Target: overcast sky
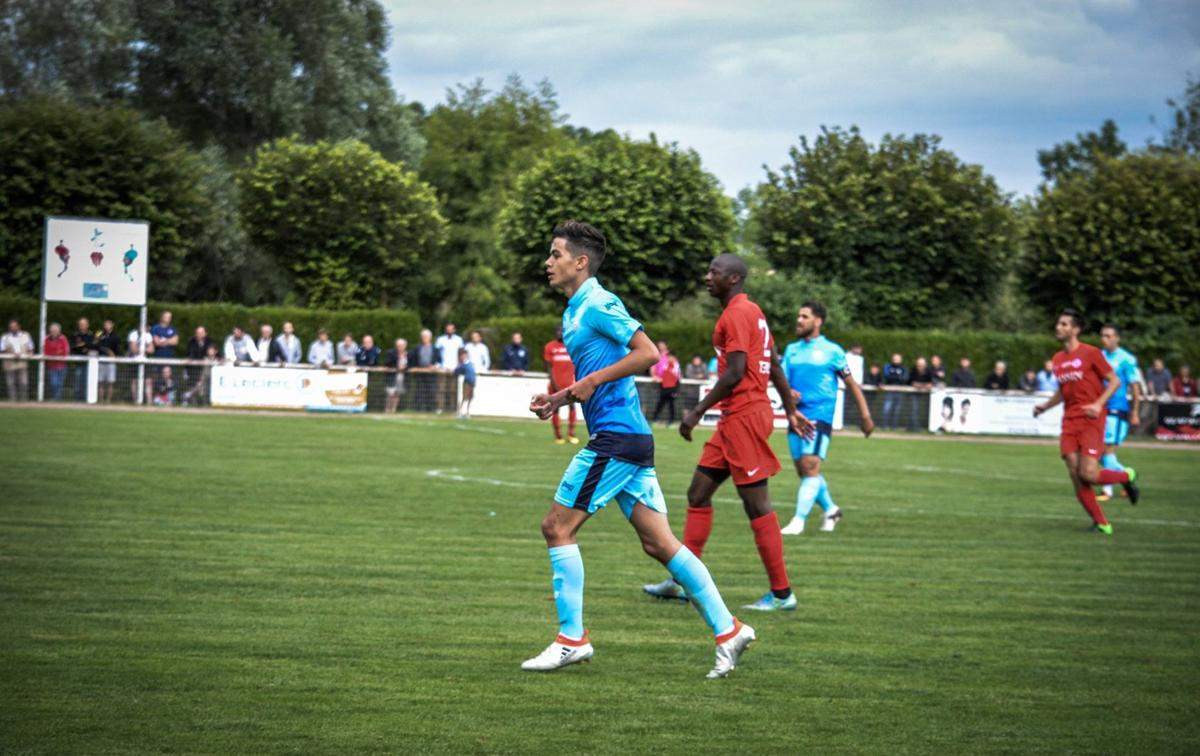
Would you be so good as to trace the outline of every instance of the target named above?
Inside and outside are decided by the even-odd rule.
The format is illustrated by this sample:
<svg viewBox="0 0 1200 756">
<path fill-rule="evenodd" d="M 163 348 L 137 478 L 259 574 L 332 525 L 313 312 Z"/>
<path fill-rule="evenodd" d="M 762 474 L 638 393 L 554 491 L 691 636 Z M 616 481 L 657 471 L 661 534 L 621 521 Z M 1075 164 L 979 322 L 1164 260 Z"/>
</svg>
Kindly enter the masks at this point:
<svg viewBox="0 0 1200 756">
<path fill-rule="evenodd" d="M 389 67 L 397 93 L 430 106 L 442 100 L 447 86 L 481 77 L 494 89 L 513 71 L 530 82 L 549 78 L 571 123 L 597 129 L 611 127 L 641 139 L 650 133 L 695 149 L 729 194 L 763 179 L 763 163 L 778 168 L 799 135 L 814 135 L 821 125 L 859 125 L 873 142 L 884 133 L 937 133 L 962 159 L 983 165 L 1008 192 L 1031 193 L 1040 179 L 1035 152 L 1113 117 L 1127 142 L 1138 145 L 1160 132 L 1149 117 L 1167 115 L 1164 99 L 1182 93 L 1188 71 L 1200 76 L 1200 0 L 1100 0 L 787 2 L 655 0 L 568 2 L 406 2 L 386 0 L 392 27 Z"/>
</svg>

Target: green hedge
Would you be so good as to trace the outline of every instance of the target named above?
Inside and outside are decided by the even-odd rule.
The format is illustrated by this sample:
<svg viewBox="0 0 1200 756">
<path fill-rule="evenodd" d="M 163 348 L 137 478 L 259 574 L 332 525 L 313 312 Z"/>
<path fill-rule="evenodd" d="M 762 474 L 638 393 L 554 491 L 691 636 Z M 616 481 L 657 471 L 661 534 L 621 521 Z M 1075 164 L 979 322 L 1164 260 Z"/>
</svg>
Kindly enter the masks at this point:
<svg viewBox="0 0 1200 756">
<path fill-rule="evenodd" d="M 234 325 L 239 325 L 256 338 L 260 324 L 271 324 L 279 334 L 282 322 L 291 321 L 305 346 L 314 339 L 319 328 L 326 327 L 336 342 L 346 332 L 353 333 L 357 341 L 365 332 L 373 335 L 378 346 L 385 348 L 398 336 L 415 343 L 421 327 L 418 317 L 412 312 L 401 310 L 369 309 L 336 311 L 291 307 L 249 307 L 233 304 L 212 303 L 196 304 L 150 302 L 148 308 L 148 322 L 153 325 L 163 310 L 171 310 L 176 327 L 184 344 L 196 327 L 202 325 L 208 329 L 210 337 L 219 341 L 231 332 Z M 48 320 L 58 322 L 70 333 L 79 317 L 87 317 L 97 330 L 105 318 L 113 318 L 119 333 L 126 334 L 137 326 L 138 312 L 136 307 L 52 302 L 48 304 Z M 16 317 L 27 331 L 34 332 L 38 324 L 38 299 L 0 294 L 0 314 L 5 320 Z"/>
<path fill-rule="evenodd" d="M 214 339 L 223 339 L 237 323 L 256 336 L 260 323 L 271 323 L 278 330 L 283 321 L 290 320 L 307 346 L 320 326 L 327 327 L 335 341 L 348 331 L 358 339 L 364 332 L 373 334 L 379 347 L 386 348 L 394 338 L 403 337 L 415 344 L 421 325 L 416 315 L 408 311 L 374 309 L 331 311 L 289 307 L 247 307 L 230 304 L 182 304 L 150 303 L 149 314 L 152 323 L 163 309 L 171 309 L 179 332 L 187 338 L 196 325 L 205 325 Z M 868 362 L 885 363 L 892 352 L 900 352 L 908 365 L 918 355 L 940 354 L 952 372 L 961 356 L 969 356 L 980 381 L 996 359 L 1006 360 L 1014 377 L 1028 367 L 1038 368 L 1058 347 L 1049 335 L 1007 333 L 987 331 L 957 332 L 934 330 L 894 330 L 863 328 L 830 328 L 827 335 L 847 348 L 861 344 Z M 501 353 L 514 331 L 521 331 L 531 354 L 531 369 L 542 370 L 541 347 L 552 338 L 559 316 L 499 317 L 470 326 L 481 330 L 492 351 L 493 362 L 499 365 Z M 646 331 L 654 340 L 665 340 L 683 362 L 695 353 L 710 358 L 712 321 L 647 322 Z M 1161 355 L 1174 371 L 1183 362 L 1200 368 L 1200 339 L 1189 333 L 1167 344 L 1140 340 L 1134 332 L 1125 334 L 1124 344 L 1139 357 L 1144 370 L 1153 358 Z M 122 334 L 136 326 L 137 308 L 51 302 L 48 315 L 70 332 L 77 317 L 88 317 L 96 328 L 104 318 L 114 318 Z M 0 293 L 0 315 L 6 320 L 14 316 L 31 332 L 37 328 L 38 300 Z M 777 328 L 774 333 L 781 346 L 795 337 Z M 441 326 L 430 326 L 437 334 Z"/>
</svg>

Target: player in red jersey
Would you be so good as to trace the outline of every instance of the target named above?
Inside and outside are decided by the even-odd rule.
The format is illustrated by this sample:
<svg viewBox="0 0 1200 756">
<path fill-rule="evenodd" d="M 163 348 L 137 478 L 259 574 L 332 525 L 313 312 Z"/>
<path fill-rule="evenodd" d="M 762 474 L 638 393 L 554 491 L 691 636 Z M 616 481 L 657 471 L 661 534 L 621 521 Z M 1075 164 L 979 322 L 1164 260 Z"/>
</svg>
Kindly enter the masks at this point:
<svg viewBox="0 0 1200 756">
<path fill-rule="evenodd" d="M 545 345 L 543 352 L 543 358 L 550 375 L 548 390 L 551 395 L 572 385 L 575 381 L 574 365 L 562 337 L 562 325 L 556 326 L 556 338 Z M 558 410 L 553 413 L 550 418 L 557 444 L 564 444 L 568 441 L 574 445 L 581 443 L 575 435 L 575 428 L 577 420 L 576 405 L 571 402 L 568 411 L 568 435 L 566 441 L 561 434 L 561 420 Z"/>
<path fill-rule="evenodd" d="M 1123 485 L 1132 504 L 1139 498 L 1135 471 L 1127 466 L 1123 471 L 1100 469 L 1099 460 L 1105 448 L 1104 437 L 1107 401 L 1121 384 L 1114 371 L 1098 348 L 1078 341 L 1083 321 L 1077 311 L 1066 309 L 1060 314 L 1055 327 L 1055 335 L 1064 348 L 1052 357 L 1052 368 L 1059 386 L 1054 396 L 1033 409 L 1035 417 L 1060 403 L 1065 403 L 1060 440 L 1060 450 L 1079 501 L 1094 521 L 1093 529 L 1107 535 L 1112 535 L 1112 528 L 1096 498 L 1093 486 L 1118 483 Z"/>
<path fill-rule="evenodd" d="M 725 480 L 732 477 L 752 529 L 756 544 L 770 581 L 770 590 L 758 601 L 744 608 L 766 611 L 793 610 L 798 606 L 787 575 L 780 524 L 770 502 L 767 480 L 782 468 L 769 443 L 775 415 L 767 394 L 768 379 L 777 387 L 790 423 L 800 435 L 810 436 L 814 426 L 796 411 L 795 400 L 777 358 L 774 342 L 762 311 L 742 291 L 748 271 L 741 257 L 724 253 L 713 260 L 704 279 L 709 292 L 725 306 L 714 330 L 713 342 L 718 358 L 718 380 L 709 393 L 683 418 L 679 433 L 690 442 L 693 430 L 708 409 L 717 405 L 722 413 L 715 433 L 705 444 L 687 494 L 688 505 L 683 541 L 694 554 L 701 554 L 712 529 L 712 496 Z M 643 587 L 648 594 L 664 598 L 686 598 L 679 586 L 669 580 Z"/>
</svg>

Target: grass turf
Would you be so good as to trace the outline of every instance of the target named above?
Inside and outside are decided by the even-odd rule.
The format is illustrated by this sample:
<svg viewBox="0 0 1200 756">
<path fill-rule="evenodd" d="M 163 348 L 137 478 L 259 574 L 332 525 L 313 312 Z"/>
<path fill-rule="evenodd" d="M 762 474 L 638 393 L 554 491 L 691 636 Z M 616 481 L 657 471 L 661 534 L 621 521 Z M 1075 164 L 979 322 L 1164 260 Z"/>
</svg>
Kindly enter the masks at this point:
<svg viewBox="0 0 1200 756">
<path fill-rule="evenodd" d="M 519 661 L 540 651 L 554 634 L 548 563 L 537 526 L 572 448 L 550 445 L 548 428 L 532 423 L 449 420 L 4 410 L 0 412 L 0 650 L 0 752 L 698 751 L 980 751 L 1195 752 L 1200 746 L 1200 514 L 1195 511 L 1199 454 L 1131 448 L 1120 455 L 1143 474 L 1143 505 L 1108 504 L 1117 535 L 1090 535 L 1053 447 L 837 437 L 824 471 L 847 516 L 837 533 L 786 538 L 788 562 L 802 605 L 793 615 L 749 616 L 760 638 L 731 679 L 705 682 L 713 645 L 694 610 L 641 596 L 640 586 L 665 574 L 644 556 L 615 504 L 587 525 L 579 537 L 587 569 L 586 617 L 597 648 L 596 661 L 547 676 L 520 672 Z M 705 559 L 730 605 L 749 603 L 766 588 L 745 516 L 726 487 Z M 657 464 L 677 532 L 682 529 L 683 493 L 700 447 L 660 430 Z M 798 480 L 787 470 L 771 483 L 782 520 L 789 516 Z"/>
</svg>

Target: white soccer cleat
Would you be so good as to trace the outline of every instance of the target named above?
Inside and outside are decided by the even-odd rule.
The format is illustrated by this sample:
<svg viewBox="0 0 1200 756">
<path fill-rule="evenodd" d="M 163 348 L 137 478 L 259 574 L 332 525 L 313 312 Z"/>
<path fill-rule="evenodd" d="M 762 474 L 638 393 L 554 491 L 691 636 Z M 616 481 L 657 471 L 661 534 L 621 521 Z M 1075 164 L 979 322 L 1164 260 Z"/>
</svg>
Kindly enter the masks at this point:
<svg viewBox="0 0 1200 756">
<path fill-rule="evenodd" d="M 669 578 L 657 584 L 644 584 L 643 591 L 651 596 L 661 599 L 674 599 L 687 601 L 688 597 L 684 589 L 672 579 Z"/>
<path fill-rule="evenodd" d="M 835 508 L 832 512 L 826 513 L 820 529 L 821 532 L 833 532 L 843 516 L 841 508 Z"/>
<path fill-rule="evenodd" d="M 589 662 L 595 652 L 586 631 L 582 639 L 576 640 L 569 639 L 560 634 L 544 651 L 537 656 L 522 662 L 521 669 L 528 671 L 552 671 L 576 663 Z"/>
<path fill-rule="evenodd" d="M 782 535 L 798 535 L 804 533 L 805 523 L 805 519 L 794 516 L 790 522 L 780 530 Z"/>
<path fill-rule="evenodd" d="M 717 643 L 715 667 L 705 676 L 709 679 L 723 678 L 736 668 L 741 655 L 756 638 L 754 629 L 735 618 L 735 629 L 727 640 Z"/>
</svg>

